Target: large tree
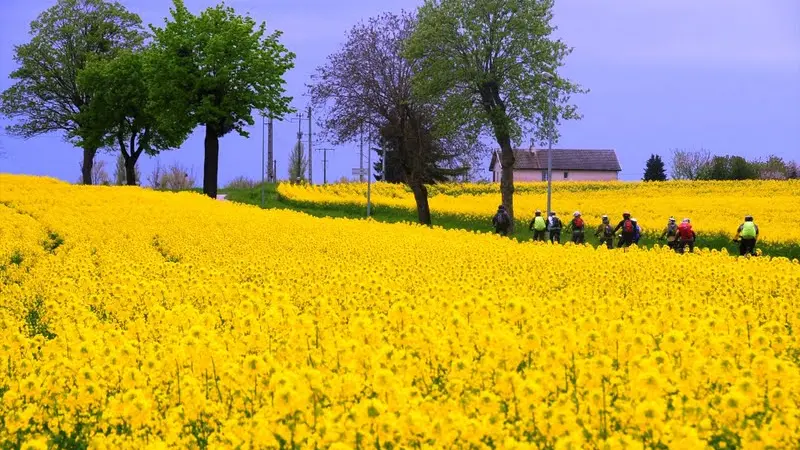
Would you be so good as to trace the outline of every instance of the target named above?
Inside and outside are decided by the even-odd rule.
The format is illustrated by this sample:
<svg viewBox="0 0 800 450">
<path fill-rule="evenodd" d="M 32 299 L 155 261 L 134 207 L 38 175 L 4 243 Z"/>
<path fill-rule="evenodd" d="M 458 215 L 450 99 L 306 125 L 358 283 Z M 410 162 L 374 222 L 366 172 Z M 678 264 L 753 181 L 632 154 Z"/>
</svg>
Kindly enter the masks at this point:
<svg viewBox="0 0 800 450">
<path fill-rule="evenodd" d="M 707 177 L 712 160 L 712 155 L 709 150 L 702 148 L 698 150 L 692 150 L 675 148 L 671 150 L 671 177 L 676 180 L 695 180 Z"/>
<path fill-rule="evenodd" d="M 123 51 L 113 58 L 91 61 L 80 73 L 77 80 L 80 88 L 91 95 L 92 101 L 78 114 L 78 119 L 87 125 L 77 131 L 83 144 L 93 148 L 104 147 L 118 149 L 124 162 L 126 184 L 136 186 L 138 179 L 136 169 L 139 158 L 143 153 L 153 156 L 166 149 L 178 147 L 186 138 L 190 129 L 162 113 L 153 105 L 153 71 L 147 68 L 147 51 Z"/>
<path fill-rule="evenodd" d="M 198 15 L 191 14 L 181 0 L 174 0 L 171 16 L 163 28 L 151 27 L 154 35 L 156 97 L 159 102 L 159 110 L 166 112 L 171 116 L 185 121 L 184 125 L 205 127 L 205 147 L 203 193 L 216 198 L 219 156 L 219 139 L 232 131 L 247 137 L 245 127 L 254 125 L 252 110 L 269 111 L 270 117 L 279 118 L 291 111 L 289 105 L 291 98 L 284 95 L 284 75 L 293 65 L 294 56 L 279 42 L 280 32 L 267 34 L 265 23 L 257 24 L 251 17 L 237 15 L 234 10 L 221 4 L 205 10 Z"/>
<path fill-rule="evenodd" d="M 78 74 L 90 59 L 113 57 L 119 50 L 133 48 L 141 44 L 143 37 L 140 17 L 129 12 L 119 3 L 100 0 L 59 0 L 56 4 L 42 13 L 30 25 L 31 42 L 14 47 L 14 60 L 20 66 L 9 75 L 16 82 L 0 96 L 0 113 L 17 121 L 6 128 L 9 134 L 26 138 L 53 132 L 62 133 L 65 139 L 83 146 L 82 179 L 83 184 L 92 184 L 92 165 L 98 147 L 89 142 L 84 142 L 79 138 L 82 128 L 90 124 L 78 117 L 92 99 L 77 83 Z"/>
<path fill-rule="evenodd" d="M 326 64 L 318 68 L 311 87 L 312 102 L 320 111 L 320 121 L 329 139 L 335 143 L 354 142 L 365 128 L 373 138 L 369 144 L 377 143 L 386 148 L 395 168 L 399 168 L 403 180 L 414 193 L 420 223 L 431 224 L 426 184 L 442 181 L 463 171 L 453 163 L 460 154 L 475 150 L 471 140 L 462 136 L 460 140 L 433 127 L 433 118 L 437 108 L 432 102 L 421 101 L 413 95 L 412 80 L 416 69 L 413 62 L 404 57 L 404 47 L 414 28 L 416 21 L 410 13 L 386 13 L 357 25 L 350 30 L 343 46 L 335 53 L 329 56 Z M 463 146 L 451 145 L 455 142 L 468 144 Z"/>
<path fill-rule="evenodd" d="M 419 22 L 408 44 L 407 55 L 419 63 L 420 69 L 415 77 L 415 91 L 426 98 L 441 100 L 442 110 L 437 116 L 437 126 L 452 128 L 464 128 L 492 135 L 501 149 L 501 183 L 502 203 L 513 220 L 513 193 L 514 146 L 526 135 L 543 142 L 549 134 L 557 139 L 556 125 L 560 119 L 578 119 L 576 108 L 570 104 L 570 95 L 584 91 L 578 85 L 560 76 L 558 70 L 572 50 L 564 42 L 552 36 L 555 27 L 551 24 L 553 0 L 426 0 L 418 13 Z"/>
</svg>

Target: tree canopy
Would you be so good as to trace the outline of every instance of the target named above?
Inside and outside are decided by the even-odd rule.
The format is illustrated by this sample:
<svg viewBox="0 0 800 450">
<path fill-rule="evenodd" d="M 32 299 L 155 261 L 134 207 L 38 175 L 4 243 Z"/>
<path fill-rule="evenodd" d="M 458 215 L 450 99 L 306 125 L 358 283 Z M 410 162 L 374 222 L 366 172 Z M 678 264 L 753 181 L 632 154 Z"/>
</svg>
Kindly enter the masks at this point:
<svg viewBox="0 0 800 450">
<path fill-rule="evenodd" d="M 192 15 L 181 0 L 174 0 L 171 15 L 162 28 L 151 27 L 155 37 L 153 46 L 155 96 L 159 110 L 184 123 L 174 128 L 205 126 L 205 149 L 203 193 L 216 198 L 219 152 L 219 138 L 233 131 L 243 136 L 249 136 L 245 127 L 254 125 L 252 110 L 267 112 L 272 118 L 280 118 L 292 110 L 289 106 L 291 98 L 284 95 L 284 74 L 293 67 L 294 55 L 279 42 L 280 32 L 266 33 L 266 23 L 257 24 L 251 17 L 239 15 L 233 9 L 222 4 L 206 9 L 198 15 Z"/>
<path fill-rule="evenodd" d="M 92 99 L 78 116 L 81 121 L 87 124 L 77 133 L 85 144 L 95 147 L 114 147 L 118 149 L 125 163 L 127 184 L 135 185 L 137 181 L 135 166 L 142 153 L 153 156 L 166 149 L 178 147 L 186 138 L 191 128 L 174 128 L 182 122 L 173 120 L 158 111 L 154 106 L 152 72 L 147 66 L 147 51 L 122 51 L 113 58 L 96 60 L 88 63 L 78 76 L 78 85 L 86 92 L 91 94 Z"/>
<path fill-rule="evenodd" d="M 78 75 L 90 59 L 111 57 L 121 50 L 136 48 L 144 39 L 139 15 L 128 12 L 120 3 L 101 0 L 59 0 L 56 4 L 40 14 L 30 25 L 31 41 L 14 47 L 14 61 L 20 66 L 9 75 L 16 82 L 0 95 L 0 113 L 16 121 L 7 127 L 7 132 L 11 135 L 29 138 L 52 132 L 62 133 L 66 140 L 82 145 L 84 152 L 82 167 L 82 181 L 86 184 L 92 184 L 92 166 L 97 147 L 80 139 L 83 127 L 90 125 L 80 115 L 92 98 L 77 83 Z"/>
<path fill-rule="evenodd" d="M 557 139 L 556 125 L 563 119 L 576 119 L 580 117 L 570 99 L 572 94 L 583 92 L 580 86 L 560 76 L 558 70 L 572 50 L 565 43 L 552 37 L 552 0 L 511 1 L 507 0 L 427 0 L 418 10 L 418 24 L 407 45 L 406 54 L 420 66 L 414 77 L 415 92 L 425 98 L 436 99 L 442 105 L 437 117 L 437 125 L 445 129 L 468 128 L 474 132 L 492 135 L 500 147 L 502 164 L 501 189 L 504 206 L 513 219 L 513 177 L 514 157 L 512 145 L 527 135 L 535 141 L 543 141 L 550 137 Z"/>
</svg>

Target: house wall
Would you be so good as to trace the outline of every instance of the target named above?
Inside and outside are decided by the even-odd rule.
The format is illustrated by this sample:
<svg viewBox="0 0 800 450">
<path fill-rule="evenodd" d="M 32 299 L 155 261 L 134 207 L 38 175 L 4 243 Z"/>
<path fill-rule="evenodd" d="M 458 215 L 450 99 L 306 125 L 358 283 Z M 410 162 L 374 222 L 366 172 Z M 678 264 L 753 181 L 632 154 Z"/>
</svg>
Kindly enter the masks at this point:
<svg viewBox="0 0 800 450">
<path fill-rule="evenodd" d="M 613 181 L 618 180 L 618 173 L 614 171 L 567 171 L 567 178 L 564 178 L 564 170 L 553 170 L 553 181 Z M 516 169 L 515 172 L 514 180 L 520 182 L 530 182 L 543 181 L 543 170 Z M 500 170 L 496 169 L 493 173 L 493 182 L 500 182 L 501 176 Z"/>
<path fill-rule="evenodd" d="M 568 178 L 564 181 L 611 181 L 618 180 L 618 173 L 614 171 L 569 171 Z M 553 171 L 553 181 L 559 180 L 559 176 L 563 180 L 563 171 L 557 172 Z"/>
</svg>

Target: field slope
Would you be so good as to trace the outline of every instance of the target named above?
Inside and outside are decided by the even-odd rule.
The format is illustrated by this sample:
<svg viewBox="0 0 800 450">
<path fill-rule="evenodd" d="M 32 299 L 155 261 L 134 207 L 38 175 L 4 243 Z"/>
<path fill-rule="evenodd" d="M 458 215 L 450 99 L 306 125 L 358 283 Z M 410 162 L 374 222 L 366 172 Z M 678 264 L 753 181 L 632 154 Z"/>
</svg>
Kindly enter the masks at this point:
<svg viewBox="0 0 800 450">
<path fill-rule="evenodd" d="M 4 447 L 132 448 L 622 448 L 702 448 L 797 448 L 800 444 L 800 264 L 784 258 L 735 258 L 713 250 L 683 257 L 661 249 L 614 252 L 588 247 L 538 245 L 472 232 L 311 216 L 211 200 L 195 193 L 160 193 L 137 188 L 74 186 L 42 178 L 0 175 L 0 389 L 0 441 Z"/>
</svg>

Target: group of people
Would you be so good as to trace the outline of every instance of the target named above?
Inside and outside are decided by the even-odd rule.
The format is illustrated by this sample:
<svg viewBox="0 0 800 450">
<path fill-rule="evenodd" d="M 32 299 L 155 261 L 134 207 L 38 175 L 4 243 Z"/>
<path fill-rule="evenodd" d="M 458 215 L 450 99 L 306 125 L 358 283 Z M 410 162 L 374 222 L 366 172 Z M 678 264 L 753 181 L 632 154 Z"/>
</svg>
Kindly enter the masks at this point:
<svg viewBox="0 0 800 450">
<path fill-rule="evenodd" d="M 548 235 L 551 243 L 560 243 L 562 230 L 571 234 L 571 242 L 578 244 L 585 244 L 586 224 L 580 212 L 576 211 L 568 224 L 564 226 L 561 220 L 555 212 L 551 212 L 549 217 L 545 218 L 541 210 L 537 210 L 529 225 L 529 230 L 533 232 L 533 240 L 538 241 L 545 241 Z M 616 247 L 624 248 L 639 243 L 642 235 L 642 230 L 636 218 L 632 218 L 630 212 L 625 211 L 622 216 L 622 220 L 613 228 L 608 215 L 603 215 L 601 223 L 594 232 L 594 236 L 610 249 L 615 247 L 614 238 L 618 237 Z M 693 253 L 697 237 L 689 218 L 684 218 L 679 225 L 674 217 L 670 217 L 667 224 L 658 240 L 665 240 L 670 248 L 681 254 L 687 249 Z M 741 255 L 755 255 L 755 246 L 759 231 L 751 216 L 747 215 L 743 224 L 739 226 L 734 241 L 738 243 Z M 504 206 L 500 205 L 492 221 L 496 233 L 506 236 L 511 228 L 511 220 Z"/>
</svg>

